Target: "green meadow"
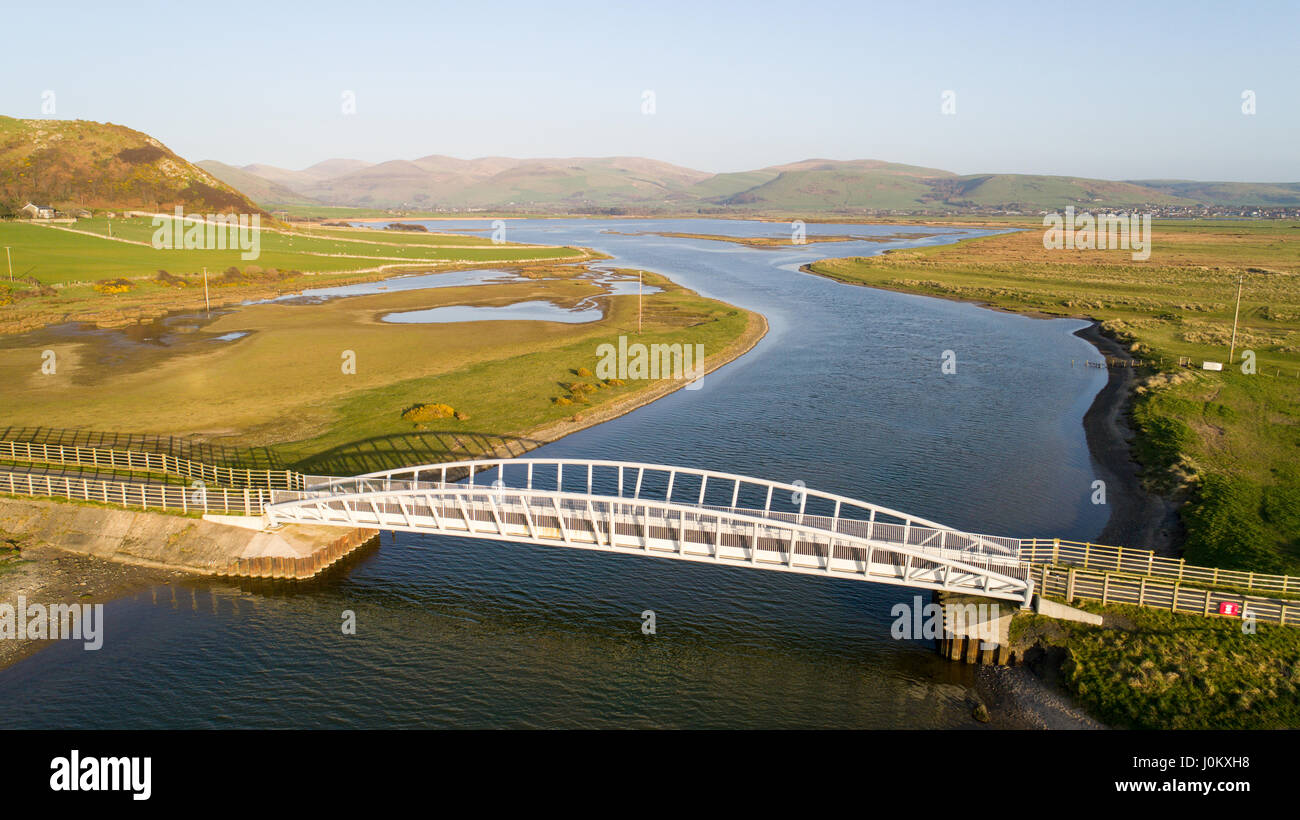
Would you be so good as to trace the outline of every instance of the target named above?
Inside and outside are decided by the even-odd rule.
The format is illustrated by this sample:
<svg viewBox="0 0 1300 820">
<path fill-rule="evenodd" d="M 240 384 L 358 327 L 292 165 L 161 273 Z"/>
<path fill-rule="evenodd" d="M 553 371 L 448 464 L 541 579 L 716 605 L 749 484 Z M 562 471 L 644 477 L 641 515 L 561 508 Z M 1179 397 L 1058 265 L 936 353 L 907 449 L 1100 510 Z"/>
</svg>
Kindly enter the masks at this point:
<svg viewBox="0 0 1300 820">
<path fill-rule="evenodd" d="M 1197 616 L 1129 606 L 1086 603 L 1077 605 L 1110 618 L 1107 627 L 1096 627 L 1020 612 L 1011 624 L 1011 640 L 1023 650 L 1032 646 L 1059 647 L 1064 656 L 1058 670 L 1047 672 L 1090 714 L 1113 728 L 1152 729 L 1279 729 L 1300 727 L 1300 628 L 1257 623 L 1255 633 L 1243 632 L 1241 619 Z"/>
<path fill-rule="evenodd" d="M 240 249 L 212 250 L 155 249 L 150 244 L 156 230 L 147 217 L 112 221 L 113 240 L 107 238 L 107 220 L 83 220 L 70 227 L 96 235 L 21 222 L 0 222 L 0 245 L 11 247 L 15 277 L 30 276 L 44 285 L 118 277 L 133 278 L 153 276 L 159 269 L 175 273 L 223 270 L 231 266 L 242 268 L 252 264 L 264 269 L 293 270 L 308 272 L 341 272 L 404 263 L 500 262 L 581 257 L 583 252 L 575 248 L 499 245 L 469 240 L 455 244 L 480 244 L 484 247 L 438 249 L 437 243 L 414 241 L 386 231 L 372 239 L 364 235 L 352 240 L 333 235 L 309 236 L 266 230 L 260 231 L 260 254 L 256 260 L 243 260 Z"/>
<path fill-rule="evenodd" d="M 688 291 L 650 272 L 644 280 L 663 289 L 644 298 L 643 330 L 637 335 L 637 296 L 605 296 L 599 284 L 542 270 L 515 283 L 387 292 L 310 304 L 268 303 L 247 305 L 187 330 L 193 337 L 104 364 L 97 341 L 78 337 L 23 345 L 21 337 L 0 348 L 0 377 L 8 387 L 0 397 L 0 416 L 7 424 L 204 437 L 228 446 L 270 448 L 278 462 L 309 471 L 386 466 L 382 459 L 393 441 L 402 441 L 430 461 L 455 453 L 481 453 L 480 441 L 531 435 L 552 424 L 574 424 L 661 386 L 662 382 L 602 380 L 592 376 L 599 345 L 625 335 L 648 344 L 702 344 L 711 363 L 726 361 L 761 335 L 761 317 Z M 385 313 L 452 305 L 497 306 L 542 299 L 567 308 L 594 297 L 606 308 L 603 319 L 583 324 L 537 321 L 487 321 L 440 324 L 397 324 L 381 321 Z M 447 404 L 459 416 L 419 425 L 402 417 L 415 404 Z M 44 349 L 55 350 L 59 364 L 56 374 L 43 374 L 39 367 Z M 346 468 L 331 460 L 340 452 L 352 454 Z M 233 342 L 213 343 L 215 336 L 245 334 Z"/>
</svg>

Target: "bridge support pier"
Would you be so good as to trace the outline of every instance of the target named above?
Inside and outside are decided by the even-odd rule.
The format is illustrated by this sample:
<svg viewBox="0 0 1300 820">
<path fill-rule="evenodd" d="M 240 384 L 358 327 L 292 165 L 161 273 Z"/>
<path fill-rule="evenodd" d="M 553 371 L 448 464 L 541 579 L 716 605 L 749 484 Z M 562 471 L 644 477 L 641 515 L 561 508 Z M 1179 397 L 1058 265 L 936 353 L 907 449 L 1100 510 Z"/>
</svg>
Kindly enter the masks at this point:
<svg viewBox="0 0 1300 820">
<path fill-rule="evenodd" d="M 935 640 L 939 653 L 951 660 L 980 665 L 1015 665 L 1016 659 L 1010 648 L 1009 626 L 1018 609 L 1012 602 L 949 592 L 935 592 L 935 601 L 941 607 L 943 615 L 943 634 Z"/>
</svg>

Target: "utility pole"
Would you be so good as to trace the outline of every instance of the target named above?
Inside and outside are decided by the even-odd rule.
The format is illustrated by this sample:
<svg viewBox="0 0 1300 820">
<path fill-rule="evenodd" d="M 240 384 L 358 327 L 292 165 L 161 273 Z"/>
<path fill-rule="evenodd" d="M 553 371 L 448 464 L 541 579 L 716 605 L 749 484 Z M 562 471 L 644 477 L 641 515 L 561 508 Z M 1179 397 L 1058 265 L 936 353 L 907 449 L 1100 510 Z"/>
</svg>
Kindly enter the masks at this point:
<svg viewBox="0 0 1300 820">
<path fill-rule="evenodd" d="M 206 266 L 203 268 L 205 295 L 205 304 L 208 318 L 210 318 L 210 306 L 207 271 Z"/>
<path fill-rule="evenodd" d="M 1239 284 L 1236 303 L 1236 307 L 1234 313 L 1234 321 L 1230 348 L 1229 365 L 1234 361 L 1235 349 L 1235 341 L 1237 333 L 1238 321 L 1244 273 L 1239 274 Z"/>
<path fill-rule="evenodd" d="M 5 246 L 7 258 L 8 259 L 9 277 L 11 282 L 13 281 L 13 277 L 12 262 L 11 255 L 10 246 Z"/>
</svg>

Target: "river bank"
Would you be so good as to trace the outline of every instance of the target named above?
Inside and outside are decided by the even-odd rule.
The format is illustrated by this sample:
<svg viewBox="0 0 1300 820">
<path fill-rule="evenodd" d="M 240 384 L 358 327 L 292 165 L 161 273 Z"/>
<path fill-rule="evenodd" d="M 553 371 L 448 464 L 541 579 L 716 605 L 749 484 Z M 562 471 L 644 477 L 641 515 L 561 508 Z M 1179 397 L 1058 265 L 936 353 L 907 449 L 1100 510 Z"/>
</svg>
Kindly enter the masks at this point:
<svg viewBox="0 0 1300 820">
<path fill-rule="evenodd" d="M 123 597 L 155 585 L 180 582 L 189 575 L 180 569 L 166 569 L 100 559 L 37 543 L 22 547 L 19 555 L 0 566 L 0 602 L 16 606 L 20 597 L 30 604 L 100 604 Z M 52 644 L 52 640 L 0 639 L 0 671 Z"/>
<path fill-rule="evenodd" d="M 1134 457 L 1133 442 L 1136 435 L 1129 421 L 1131 405 L 1138 380 L 1136 369 L 1129 367 L 1108 367 L 1108 380 L 1084 415 L 1083 424 L 1089 448 L 1107 488 L 1106 498 L 1111 507 L 1111 517 L 1097 539 L 1100 544 L 1134 545 L 1170 556 L 1176 556 L 1181 527 L 1178 517 L 1179 505 L 1172 500 L 1148 491 L 1141 480 L 1141 466 Z M 1094 345 L 1105 359 L 1128 357 L 1129 353 L 1120 342 L 1104 334 L 1100 322 L 1095 321 L 1074 334 Z"/>
</svg>

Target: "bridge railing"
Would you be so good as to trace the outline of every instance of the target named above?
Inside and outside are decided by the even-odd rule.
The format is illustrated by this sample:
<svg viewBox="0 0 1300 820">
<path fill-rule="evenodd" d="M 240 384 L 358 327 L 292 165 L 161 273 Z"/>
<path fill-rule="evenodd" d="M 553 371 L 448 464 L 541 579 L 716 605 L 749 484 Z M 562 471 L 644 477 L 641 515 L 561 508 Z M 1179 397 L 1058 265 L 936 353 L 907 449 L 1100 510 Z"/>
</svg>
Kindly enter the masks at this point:
<svg viewBox="0 0 1300 820">
<path fill-rule="evenodd" d="M 980 558 L 1011 566 L 1019 564 L 1020 539 L 973 534 L 945 528 L 921 526 L 909 521 L 897 523 L 873 518 L 866 520 L 748 508 L 675 501 L 669 503 L 688 508 L 756 517 L 784 523 L 795 523 L 832 533 L 929 550 L 950 557 Z M 396 492 L 411 490 L 452 490 L 471 492 L 479 486 L 458 482 L 398 479 L 386 476 L 362 476 L 344 479 L 306 478 L 306 491 L 296 492 L 276 491 L 271 502 L 298 500 L 322 494 Z M 545 493 L 578 500 L 564 500 L 564 504 L 575 504 L 579 510 L 585 498 L 622 503 L 634 503 L 642 499 L 636 496 L 612 496 L 510 487 L 493 488 L 489 485 L 482 490 L 491 491 L 497 498 L 514 493 Z"/>
<path fill-rule="evenodd" d="M 472 487 L 460 483 L 364 480 L 344 483 L 361 492 L 331 492 L 327 489 L 274 493 L 268 512 L 274 522 L 332 523 L 490 538 L 564 544 L 569 546 L 610 547 L 616 537 L 622 540 L 621 548 L 725 563 L 758 563 L 767 568 L 785 568 L 933 588 L 960 588 L 974 593 L 1025 601 L 1033 588 L 1026 566 L 960 550 L 875 541 L 793 520 L 780 520 L 751 510 L 722 508 L 643 498 L 638 499 L 513 488 Z M 650 547 L 652 539 L 669 546 Z"/>
<path fill-rule="evenodd" d="M 360 491 L 427 483 L 479 486 L 499 483 L 506 488 L 539 489 L 631 499 L 650 498 L 704 508 L 743 510 L 778 520 L 816 521 L 826 530 L 848 533 L 879 533 L 876 537 L 912 546 L 954 549 L 1014 562 L 1018 558 L 1020 540 L 958 531 L 928 520 L 852 498 L 792 484 L 709 470 L 606 460 L 562 459 L 478 459 L 466 461 L 424 465 L 379 472 L 350 479 Z M 791 499 L 787 509 L 779 509 L 785 497 Z"/>
<path fill-rule="evenodd" d="M 505 487 L 593 493 L 597 485 L 605 487 L 601 494 L 634 499 L 647 497 L 674 503 L 754 508 L 758 505 L 768 511 L 788 497 L 791 511 L 801 515 L 820 514 L 809 505 L 820 504 L 831 517 L 873 520 L 877 517 L 941 529 L 941 524 L 845 496 L 812 489 L 805 486 L 704 469 L 593 459 L 511 459 L 481 459 L 423 465 L 368 474 L 356 478 L 466 483 L 472 486 L 490 484 L 489 476 L 495 474 Z M 729 503 L 720 504 L 715 499 L 730 497 Z M 757 503 L 741 503 L 742 497 Z"/>
<path fill-rule="evenodd" d="M 11 441 L 0 441 L 0 460 L 19 461 L 48 464 L 86 466 L 106 469 L 176 475 L 203 481 L 207 485 L 255 489 L 292 489 L 304 487 L 302 475 L 288 470 L 257 470 L 216 466 L 179 458 L 163 453 Z"/>
</svg>

